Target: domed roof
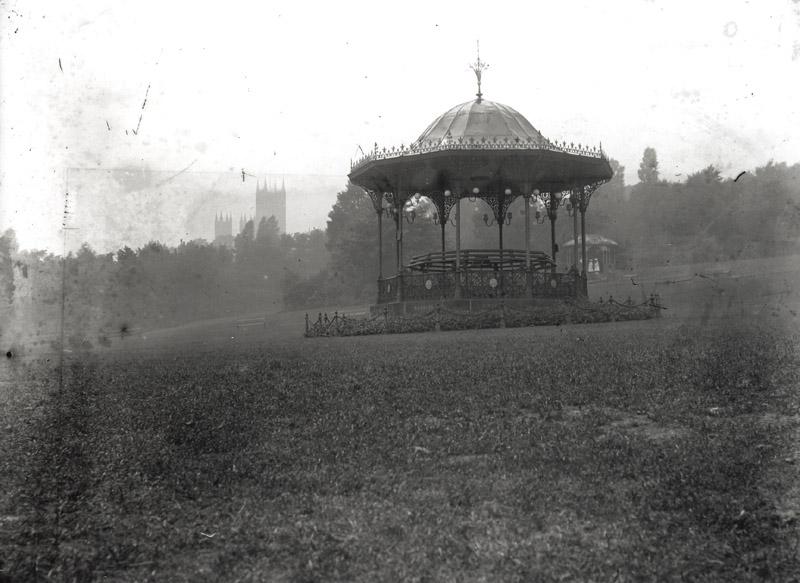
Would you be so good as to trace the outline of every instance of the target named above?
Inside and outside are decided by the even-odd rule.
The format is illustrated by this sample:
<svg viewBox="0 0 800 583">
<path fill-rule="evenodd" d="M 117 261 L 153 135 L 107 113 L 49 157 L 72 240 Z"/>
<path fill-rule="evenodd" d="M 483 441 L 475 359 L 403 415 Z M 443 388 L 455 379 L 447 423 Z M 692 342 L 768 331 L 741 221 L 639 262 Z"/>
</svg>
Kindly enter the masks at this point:
<svg viewBox="0 0 800 583">
<path fill-rule="evenodd" d="M 506 105 L 482 99 L 476 99 L 453 107 L 437 118 L 420 136 L 416 142 L 421 143 L 430 142 L 437 144 L 452 140 L 457 142 L 460 138 L 467 141 L 471 138 L 475 140 L 519 142 L 530 143 L 539 146 L 546 144 L 547 140 L 531 124 L 527 119 L 514 109 Z"/>
</svg>

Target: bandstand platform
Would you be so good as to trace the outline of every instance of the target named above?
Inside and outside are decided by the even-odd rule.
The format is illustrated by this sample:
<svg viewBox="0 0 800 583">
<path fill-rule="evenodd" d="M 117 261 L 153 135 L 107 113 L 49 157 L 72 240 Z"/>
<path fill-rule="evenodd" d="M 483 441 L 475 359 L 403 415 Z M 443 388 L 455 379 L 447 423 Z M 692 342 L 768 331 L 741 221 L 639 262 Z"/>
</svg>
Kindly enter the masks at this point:
<svg viewBox="0 0 800 583">
<path fill-rule="evenodd" d="M 575 270 L 563 273 L 554 272 L 555 265 L 548 255 L 542 252 L 513 249 L 493 250 L 464 249 L 459 251 L 434 252 L 414 257 L 402 272 L 378 280 L 378 302 L 369 309 L 373 315 L 385 312 L 397 316 L 428 313 L 436 306 L 469 313 L 494 309 L 501 303 L 511 308 L 525 309 L 543 307 L 565 300 L 576 300 L 586 297 L 586 278 Z"/>
</svg>

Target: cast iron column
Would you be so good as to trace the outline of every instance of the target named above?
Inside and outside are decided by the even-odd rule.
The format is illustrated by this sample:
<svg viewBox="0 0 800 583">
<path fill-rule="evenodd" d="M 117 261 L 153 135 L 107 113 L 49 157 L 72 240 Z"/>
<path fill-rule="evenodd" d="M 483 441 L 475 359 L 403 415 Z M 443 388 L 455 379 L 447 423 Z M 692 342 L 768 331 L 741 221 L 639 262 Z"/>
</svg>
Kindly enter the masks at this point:
<svg viewBox="0 0 800 583">
<path fill-rule="evenodd" d="M 398 249 L 397 296 L 398 301 L 403 301 L 403 224 L 405 220 L 404 211 L 404 200 L 401 199 L 397 208 L 398 223 L 399 227 L 398 232 Z"/>
<path fill-rule="evenodd" d="M 526 274 L 525 278 L 526 292 L 529 294 L 531 290 L 531 268 L 530 245 L 530 195 L 526 194 L 522 196 L 524 201 L 525 229 L 525 242 L 526 264 Z"/>
<path fill-rule="evenodd" d="M 531 265 L 530 250 L 530 207 L 529 202 L 530 196 L 525 194 L 524 198 L 525 220 L 525 240 L 526 262 L 526 268 L 529 272 Z"/>
<path fill-rule="evenodd" d="M 557 252 L 555 236 L 555 222 L 557 217 L 555 209 L 550 212 L 551 232 L 551 245 L 553 265 L 551 269 L 552 273 L 556 274 L 556 256 Z"/>
<path fill-rule="evenodd" d="M 581 251 L 582 269 L 582 273 L 585 280 L 587 273 L 586 243 L 585 222 L 585 205 L 581 204 L 580 210 L 581 220 Z"/>
<path fill-rule="evenodd" d="M 461 201 L 460 192 L 457 192 L 456 213 L 456 256 L 455 267 L 456 271 L 455 276 L 455 298 L 461 298 L 461 280 L 460 257 L 460 205 Z"/>
<path fill-rule="evenodd" d="M 444 265 L 446 249 L 445 238 L 445 228 L 447 219 L 443 217 L 440 217 L 441 227 L 441 249 L 443 265 Z"/>
<path fill-rule="evenodd" d="M 559 197 L 560 193 L 553 191 L 548 193 L 548 198 L 546 206 L 551 225 L 551 248 L 553 265 L 551 269 L 551 273 L 555 274 L 557 269 L 557 248 L 555 236 L 555 223 L 557 219 L 557 212 L 560 201 Z"/>
<path fill-rule="evenodd" d="M 401 258 L 400 257 L 400 243 L 401 237 L 400 232 L 400 228 L 401 219 L 400 212 L 395 201 L 393 212 L 393 216 L 395 224 L 396 230 L 396 275 L 399 275 L 400 271 Z"/>
<path fill-rule="evenodd" d="M 404 224 L 405 220 L 404 209 L 404 203 L 401 203 L 398 208 L 399 226 L 399 257 L 400 263 L 398 267 L 398 272 L 402 274 L 404 260 L 403 237 Z"/>
<path fill-rule="evenodd" d="M 383 207 L 377 212 L 378 222 L 378 228 L 379 250 L 379 280 L 383 279 L 383 275 L 382 246 L 382 223 Z"/>
<path fill-rule="evenodd" d="M 571 200 L 573 216 L 573 266 L 577 272 L 578 254 L 578 206 L 577 208 L 578 201 L 575 195 L 574 189 L 571 194 Z"/>
<path fill-rule="evenodd" d="M 500 295 L 504 296 L 504 276 L 503 253 L 503 225 L 504 221 L 502 216 L 498 222 L 499 236 L 499 256 L 500 260 L 499 265 L 499 283 Z M 498 210 L 502 210 L 502 207 L 504 200 L 500 197 Z"/>
</svg>

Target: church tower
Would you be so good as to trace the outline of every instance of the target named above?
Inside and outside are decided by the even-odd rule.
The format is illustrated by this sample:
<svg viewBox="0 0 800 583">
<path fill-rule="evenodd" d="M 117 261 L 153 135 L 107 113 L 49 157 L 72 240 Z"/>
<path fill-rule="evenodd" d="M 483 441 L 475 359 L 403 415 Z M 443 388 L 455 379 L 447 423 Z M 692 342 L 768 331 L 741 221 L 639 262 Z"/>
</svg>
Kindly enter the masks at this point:
<svg viewBox="0 0 800 583">
<path fill-rule="evenodd" d="M 215 216 L 214 231 L 214 244 L 220 246 L 225 246 L 229 247 L 233 246 L 233 240 L 232 218 L 229 214 L 227 215 L 220 214 Z"/>
<path fill-rule="evenodd" d="M 248 221 L 253 221 L 253 238 L 257 236 L 258 228 L 262 219 L 275 218 L 280 234 L 286 233 L 286 190 L 285 181 L 282 180 L 280 188 L 275 185 L 270 186 L 266 178 L 262 186 L 260 179 L 257 179 L 256 190 L 255 215 L 249 217 L 245 214 L 241 214 L 238 223 L 237 235 L 242 233 Z M 233 247 L 234 242 L 233 219 L 231 215 L 216 214 L 214 225 L 214 244 Z"/>
<path fill-rule="evenodd" d="M 260 186 L 260 182 L 257 180 L 256 197 L 256 211 L 254 219 L 255 225 L 260 224 L 262 218 L 267 218 L 274 216 L 278 225 L 278 229 L 281 234 L 286 233 L 286 192 L 285 183 L 283 180 L 280 189 L 275 186 L 269 187 L 266 178 L 263 188 Z"/>
</svg>

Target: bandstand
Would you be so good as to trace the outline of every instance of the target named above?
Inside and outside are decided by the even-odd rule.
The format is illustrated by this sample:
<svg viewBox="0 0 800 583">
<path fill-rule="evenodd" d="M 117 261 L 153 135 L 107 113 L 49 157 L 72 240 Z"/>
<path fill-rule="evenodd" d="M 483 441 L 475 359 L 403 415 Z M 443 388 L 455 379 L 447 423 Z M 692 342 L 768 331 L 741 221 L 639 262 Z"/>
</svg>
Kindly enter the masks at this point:
<svg viewBox="0 0 800 583">
<path fill-rule="evenodd" d="M 585 215 L 593 192 L 612 177 L 613 172 L 602 148 L 552 141 L 544 137 L 525 117 L 511 107 L 484 99 L 481 90 L 481 74 L 486 65 L 479 58 L 472 66 L 479 86 L 475 99 L 453 107 L 434 120 L 412 144 L 389 148 L 375 147 L 352 165 L 349 180 L 366 191 L 376 210 L 379 239 L 377 308 L 401 314 L 426 311 L 432 303 L 443 303 L 472 311 L 495 303 L 534 304 L 587 297 L 586 258 Z M 424 196 L 436 207 L 434 219 L 441 229 L 441 247 L 423 255 L 405 259 L 403 251 L 403 217 L 414 201 Z M 492 209 L 485 222 L 497 227 L 497 249 L 461 249 L 461 199 L 482 200 Z M 571 267 L 558 264 L 555 225 L 561 207 L 569 214 L 573 223 L 573 240 L 576 250 L 580 240 L 582 261 L 578 262 L 576 252 Z M 525 249 L 504 249 L 503 230 L 511 224 L 510 206 L 519 196 L 524 198 Z M 386 275 L 382 259 L 382 220 L 393 220 L 396 229 L 394 274 Z M 550 254 L 531 249 L 530 241 L 533 224 L 550 221 Z M 445 230 L 449 222 L 455 226 L 455 249 L 446 249 Z"/>
</svg>

